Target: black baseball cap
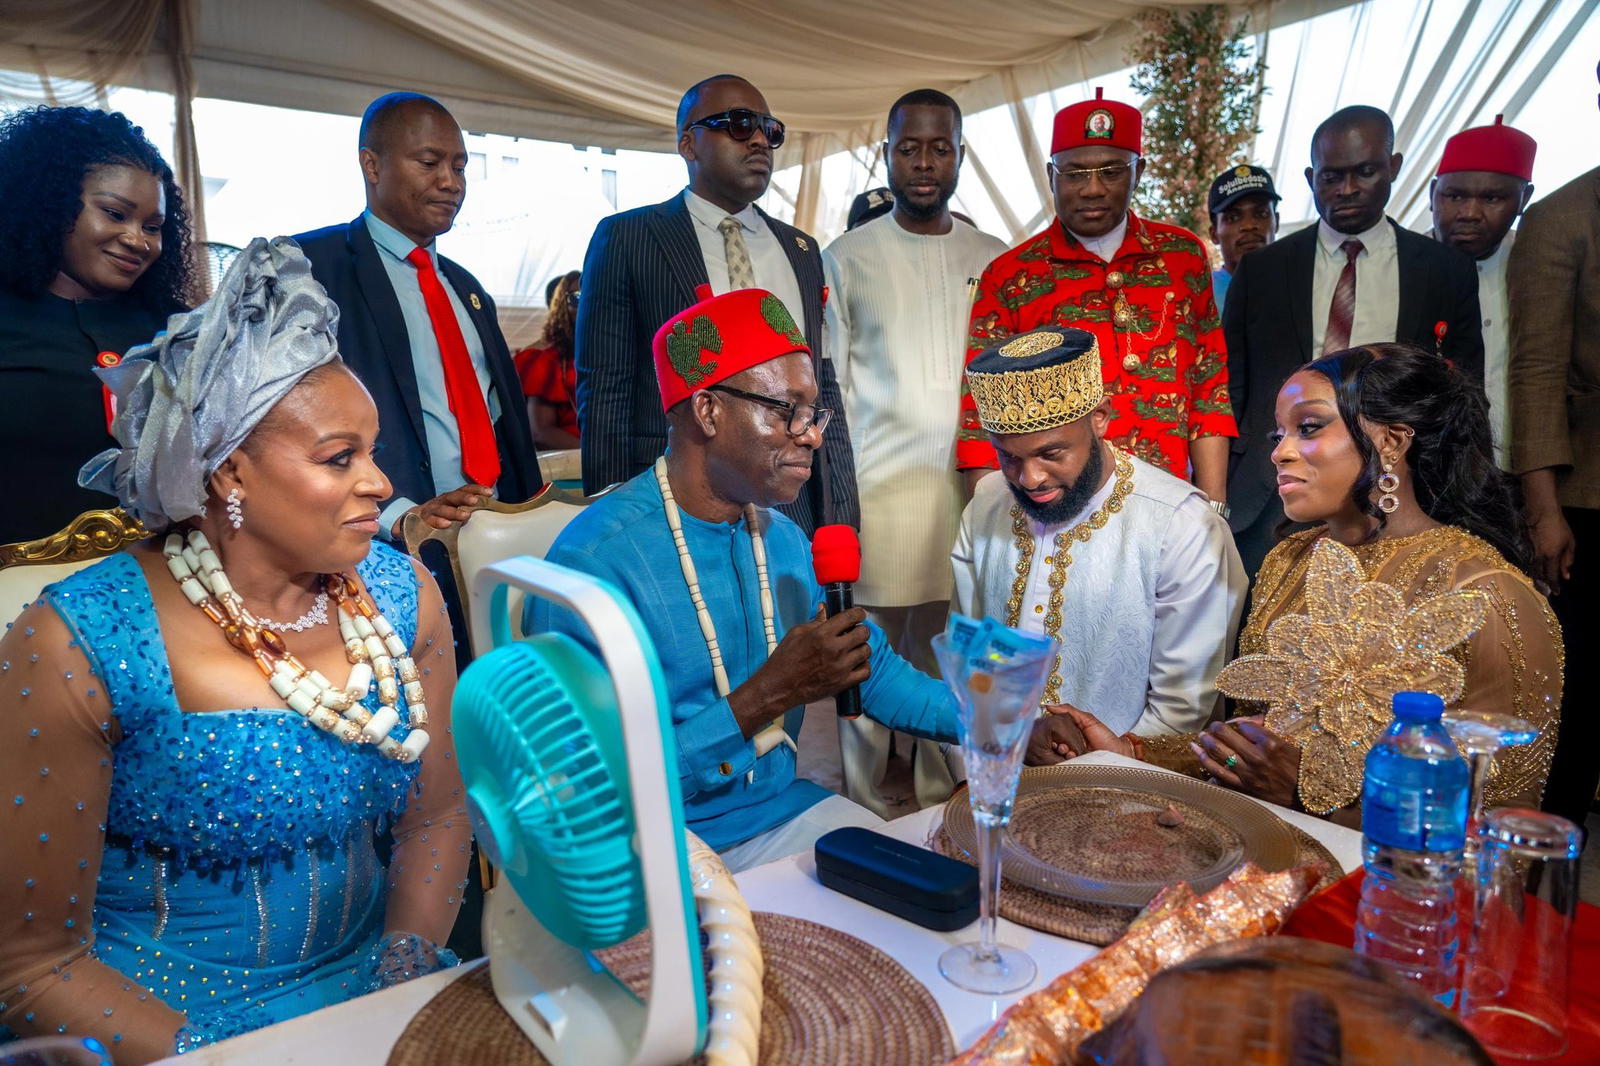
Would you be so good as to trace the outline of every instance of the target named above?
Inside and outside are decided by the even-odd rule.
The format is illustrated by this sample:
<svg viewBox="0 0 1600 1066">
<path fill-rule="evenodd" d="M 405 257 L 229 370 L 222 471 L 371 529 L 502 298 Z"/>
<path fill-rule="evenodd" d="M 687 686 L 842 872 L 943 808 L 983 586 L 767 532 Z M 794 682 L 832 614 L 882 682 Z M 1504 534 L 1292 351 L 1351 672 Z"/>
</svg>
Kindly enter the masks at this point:
<svg viewBox="0 0 1600 1066">
<path fill-rule="evenodd" d="M 1208 195 L 1208 214 L 1213 216 L 1241 198 L 1253 195 L 1264 194 L 1275 203 L 1282 199 L 1275 189 L 1270 173 L 1264 168 L 1252 165 L 1240 165 L 1231 168 L 1218 175 L 1212 182 Z"/>
<path fill-rule="evenodd" d="M 868 190 L 855 197 L 849 209 L 847 217 L 847 229 L 853 229 L 891 211 L 894 205 L 892 193 L 888 188 L 881 187 Z"/>
</svg>

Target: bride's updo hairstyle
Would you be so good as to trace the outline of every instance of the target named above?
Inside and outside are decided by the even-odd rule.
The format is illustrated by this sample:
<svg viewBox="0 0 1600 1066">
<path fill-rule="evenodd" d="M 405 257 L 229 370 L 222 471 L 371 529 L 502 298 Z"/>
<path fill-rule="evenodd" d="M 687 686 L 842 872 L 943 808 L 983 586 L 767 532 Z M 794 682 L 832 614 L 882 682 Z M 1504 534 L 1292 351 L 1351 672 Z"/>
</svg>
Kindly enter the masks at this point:
<svg viewBox="0 0 1600 1066">
<path fill-rule="evenodd" d="M 1400 475 L 1409 478 L 1419 506 L 1432 520 L 1467 530 L 1495 547 L 1507 561 L 1527 573 L 1532 557 L 1517 482 L 1496 465 L 1487 401 L 1482 387 L 1439 357 L 1414 346 L 1384 342 L 1345 350 L 1306 364 L 1305 369 L 1322 375 L 1332 383 L 1341 416 L 1364 464 L 1351 493 L 1355 504 L 1378 522 L 1373 537 L 1385 527 L 1387 518 L 1371 498 L 1382 471 L 1381 459 L 1363 424 L 1405 425 L 1415 431 Z"/>
</svg>

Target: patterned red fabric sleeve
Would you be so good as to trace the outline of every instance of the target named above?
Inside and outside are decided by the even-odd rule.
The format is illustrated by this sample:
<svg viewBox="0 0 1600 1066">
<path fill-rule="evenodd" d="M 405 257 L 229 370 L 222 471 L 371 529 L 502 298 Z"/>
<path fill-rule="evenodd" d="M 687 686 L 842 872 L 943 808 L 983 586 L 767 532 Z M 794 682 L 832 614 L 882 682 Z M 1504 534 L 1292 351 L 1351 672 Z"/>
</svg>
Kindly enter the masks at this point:
<svg viewBox="0 0 1600 1066">
<path fill-rule="evenodd" d="M 1226 348 L 1218 309 L 1215 303 L 1209 263 L 1201 257 L 1187 279 L 1192 286 L 1200 282 L 1192 303 L 1194 330 L 1194 357 L 1188 372 L 1191 401 L 1191 420 L 1188 427 L 1190 439 L 1208 436 L 1237 437 L 1238 431 L 1232 411 L 1228 387 Z"/>
<path fill-rule="evenodd" d="M 965 362 L 969 363 L 984 350 L 1017 331 L 1016 312 L 1003 306 L 998 297 L 1000 277 L 996 268 L 1006 266 L 1009 255 L 1003 255 L 986 269 L 980 279 L 969 322 Z M 960 391 L 960 420 L 955 450 L 955 464 L 958 469 L 975 468 L 994 469 L 997 465 L 995 450 L 978 420 L 978 414 L 963 373 Z"/>
</svg>

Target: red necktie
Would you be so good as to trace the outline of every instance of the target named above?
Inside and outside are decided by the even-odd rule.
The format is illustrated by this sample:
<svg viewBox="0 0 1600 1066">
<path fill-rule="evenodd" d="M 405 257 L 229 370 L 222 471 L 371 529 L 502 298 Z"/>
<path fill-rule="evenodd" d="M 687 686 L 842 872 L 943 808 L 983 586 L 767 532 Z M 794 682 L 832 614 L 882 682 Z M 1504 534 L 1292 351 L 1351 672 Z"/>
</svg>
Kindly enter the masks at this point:
<svg viewBox="0 0 1600 1066">
<path fill-rule="evenodd" d="M 418 246 L 406 258 L 417 270 L 418 281 L 440 351 L 448 405 L 457 422 L 462 454 L 462 471 L 468 482 L 493 488 L 500 474 L 500 464 L 492 421 L 454 309 L 426 250 Z"/>
<path fill-rule="evenodd" d="M 1339 246 L 1347 254 L 1347 261 L 1338 278 L 1330 306 L 1329 315 L 1321 354 L 1325 356 L 1349 348 L 1356 298 L 1356 259 L 1365 246 L 1358 240 L 1348 239 Z"/>
</svg>

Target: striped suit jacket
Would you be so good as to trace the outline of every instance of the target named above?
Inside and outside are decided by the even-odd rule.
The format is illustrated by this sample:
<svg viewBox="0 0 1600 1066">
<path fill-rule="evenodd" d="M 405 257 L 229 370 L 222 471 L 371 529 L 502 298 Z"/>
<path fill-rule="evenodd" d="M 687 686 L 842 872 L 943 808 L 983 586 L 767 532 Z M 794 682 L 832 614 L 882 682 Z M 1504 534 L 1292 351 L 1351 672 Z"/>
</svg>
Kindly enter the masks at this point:
<svg viewBox="0 0 1600 1066">
<path fill-rule="evenodd" d="M 695 289 L 709 280 L 688 208 L 680 194 L 666 202 L 613 215 L 599 223 L 586 254 L 576 330 L 577 399 L 585 492 L 592 493 L 644 471 L 666 449 L 667 423 L 661 408 L 651 351 L 653 335 L 668 318 L 696 302 Z M 794 503 L 780 508 L 810 534 L 818 525 L 836 522 L 860 525 L 854 465 L 839 385 L 830 359 L 815 359 L 820 405 L 835 410 L 808 484 Z M 823 334 L 823 267 L 816 239 L 757 210 L 786 251 L 804 298 L 802 327 L 814 353 L 820 353 Z"/>
</svg>

